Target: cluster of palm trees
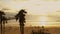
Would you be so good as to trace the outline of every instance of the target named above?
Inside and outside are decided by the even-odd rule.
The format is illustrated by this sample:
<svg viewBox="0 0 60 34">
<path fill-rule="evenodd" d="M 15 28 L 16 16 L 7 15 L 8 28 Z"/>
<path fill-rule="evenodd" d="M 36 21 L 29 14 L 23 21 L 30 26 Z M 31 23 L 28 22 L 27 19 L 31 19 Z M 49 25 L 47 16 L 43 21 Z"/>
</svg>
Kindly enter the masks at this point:
<svg viewBox="0 0 60 34">
<path fill-rule="evenodd" d="M 17 15 L 15 15 L 16 22 L 19 18 L 20 30 L 21 34 L 24 34 L 24 26 L 25 18 L 25 14 L 23 13 L 28 13 L 26 11 L 22 9 L 22 11 L 21 9 Z M 5 13 L 2 11 L 0 11 L 0 22 L 1 30 L 1 34 L 5 34 L 5 25 L 7 22 L 7 18 L 5 17 Z M 5 8 L 4 10 L 6 10 Z M 4 28 L 4 29 L 3 30 L 3 28 Z"/>
</svg>

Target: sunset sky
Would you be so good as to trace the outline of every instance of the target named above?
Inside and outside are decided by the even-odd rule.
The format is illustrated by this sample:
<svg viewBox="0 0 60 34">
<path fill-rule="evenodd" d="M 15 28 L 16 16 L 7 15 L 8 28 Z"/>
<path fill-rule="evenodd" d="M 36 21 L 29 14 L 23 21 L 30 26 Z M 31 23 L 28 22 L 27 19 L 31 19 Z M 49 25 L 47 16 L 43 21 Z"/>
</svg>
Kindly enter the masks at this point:
<svg viewBox="0 0 60 34">
<path fill-rule="evenodd" d="M 4 8 L 11 9 L 10 13 L 11 12 L 13 11 L 11 10 L 16 10 L 12 12 L 19 11 L 21 9 L 25 9 L 29 12 L 27 13 L 34 14 L 39 14 L 44 13 L 44 14 L 48 12 L 50 13 L 51 11 L 51 13 L 54 12 L 55 14 L 56 11 L 60 11 L 60 0 L 0 0 L 0 8 L 3 9 Z"/>
<path fill-rule="evenodd" d="M 30 15 L 42 15 L 40 16 L 39 17 L 38 21 L 50 21 L 48 20 L 53 21 L 55 21 L 59 19 L 60 19 L 60 18 L 57 18 L 60 17 L 60 0 L 0 0 L 0 10 L 5 9 L 3 8 L 9 9 L 11 10 L 3 10 L 6 12 L 11 12 L 15 13 L 22 9 L 25 9 L 28 13 Z M 43 24 L 41 25 L 51 24 L 54 25 L 52 24 L 56 25 L 56 23 L 51 23 L 45 22 L 47 23 L 43 22 L 38 22 L 37 26 L 38 25 L 39 25 Z M 57 23 L 57 25 L 60 25 L 60 23 Z M 36 26 L 36 23 L 32 23 L 35 24 Z M 51 16 L 53 17 L 50 17 Z M 58 17 L 56 17 L 56 16 L 57 16 Z M 52 18 L 53 18 L 53 19 L 52 20 Z"/>
</svg>

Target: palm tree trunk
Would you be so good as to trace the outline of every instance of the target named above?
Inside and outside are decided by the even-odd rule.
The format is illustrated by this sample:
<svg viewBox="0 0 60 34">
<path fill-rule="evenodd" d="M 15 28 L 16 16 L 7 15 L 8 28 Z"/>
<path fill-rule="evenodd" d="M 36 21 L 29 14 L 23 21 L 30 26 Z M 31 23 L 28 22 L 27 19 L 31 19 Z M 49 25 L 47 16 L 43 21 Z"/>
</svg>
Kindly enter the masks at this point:
<svg viewBox="0 0 60 34">
<path fill-rule="evenodd" d="M 3 34 L 5 34 L 5 21 L 3 21 Z"/>
<path fill-rule="evenodd" d="M 5 34 L 5 22 L 3 25 L 3 34 Z"/>
<path fill-rule="evenodd" d="M 1 23 L 1 34 L 2 34 L 2 21 Z"/>
<path fill-rule="evenodd" d="M 21 34 L 24 34 L 24 26 L 20 26 L 20 30 Z"/>
</svg>

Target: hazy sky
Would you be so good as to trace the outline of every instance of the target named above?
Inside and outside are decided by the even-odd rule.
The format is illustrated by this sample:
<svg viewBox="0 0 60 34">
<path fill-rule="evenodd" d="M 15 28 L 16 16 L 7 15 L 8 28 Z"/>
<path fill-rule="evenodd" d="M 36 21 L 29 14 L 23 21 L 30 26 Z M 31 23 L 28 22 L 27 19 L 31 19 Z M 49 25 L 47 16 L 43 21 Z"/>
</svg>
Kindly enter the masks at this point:
<svg viewBox="0 0 60 34">
<path fill-rule="evenodd" d="M 25 10 L 30 14 L 42 14 L 51 13 L 49 12 L 53 13 L 54 12 L 55 14 L 56 11 L 60 11 L 60 0 L 0 0 L 0 8 L 5 8 L 9 9 L 7 8 L 11 9 L 11 13 L 13 9 L 14 12 L 18 10 L 18 11 L 23 8 L 23 9 L 27 9 Z"/>
<path fill-rule="evenodd" d="M 53 19 L 50 17 L 49 19 L 54 21 L 54 18 L 56 20 L 58 18 L 59 20 L 60 18 L 59 19 L 58 17 L 60 17 L 59 14 L 60 16 L 60 0 L 0 0 L 0 10 L 4 8 L 9 9 L 11 9 L 7 11 L 7 10 L 4 11 L 10 12 L 14 12 L 14 13 L 22 9 L 24 9 L 29 13 L 27 14 L 38 15 L 42 15 L 39 19 L 39 21 L 44 21 L 48 19 L 46 16 L 47 15 L 51 16 L 49 15 L 51 15 L 53 18 Z M 43 24 L 44 23 L 46 22 L 42 22 L 40 24 L 42 23 L 42 25 L 45 25 Z M 54 16 L 53 17 L 53 15 L 54 15 Z M 57 17 L 56 16 L 57 14 Z M 43 18 L 44 18 L 44 19 L 43 20 Z M 36 24 L 36 23 L 35 22 L 35 24 Z M 50 23 L 49 22 L 49 24 L 50 24 Z M 56 23 L 55 24 L 56 26 Z M 38 24 L 39 24 L 39 23 L 38 23 Z"/>
</svg>

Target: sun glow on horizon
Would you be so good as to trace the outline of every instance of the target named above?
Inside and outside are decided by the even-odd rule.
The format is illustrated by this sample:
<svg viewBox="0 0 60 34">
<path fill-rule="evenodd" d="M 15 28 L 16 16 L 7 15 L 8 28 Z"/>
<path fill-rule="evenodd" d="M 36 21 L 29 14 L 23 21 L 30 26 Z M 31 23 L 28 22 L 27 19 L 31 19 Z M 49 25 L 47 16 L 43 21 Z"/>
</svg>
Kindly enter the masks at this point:
<svg viewBox="0 0 60 34">
<path fill-rule="evenodd" d="M 48 22 L 48 18 L 45 16 L 41 16 L 39 20 L 40 20 L 39 24 L 42 26 L 47 26 L 48 24 L 47 20 Z"/>
</svg>

